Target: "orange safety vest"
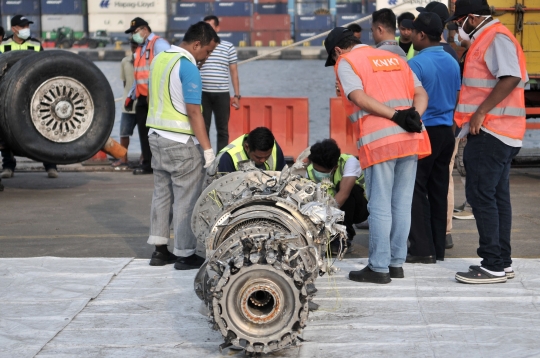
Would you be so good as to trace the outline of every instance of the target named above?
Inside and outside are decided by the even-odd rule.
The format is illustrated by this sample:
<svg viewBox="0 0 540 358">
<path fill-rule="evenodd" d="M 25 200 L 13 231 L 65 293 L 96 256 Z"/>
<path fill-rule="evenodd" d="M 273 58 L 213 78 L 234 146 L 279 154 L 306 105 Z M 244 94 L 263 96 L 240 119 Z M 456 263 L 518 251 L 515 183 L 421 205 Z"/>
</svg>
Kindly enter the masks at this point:
<svg viewBox="0 0 540 358">
<path fill-rule="evenodd" d="M 521 73 L 522 80 L 503 101 L 498 104 L 487 114 L 482 126 L 495 133 L 512 138 L 522 140 L 526 129 L 526 115 L 524 93 L 526 74 L 526 61 L 522 48 L 510 31 L 502 23 L 496 23 L 485 29 L 472 44 L 465 60 L 461 91 L 455 113 L 454 119 L 459 127 L 470 121 L 471 117 L 492 91 L 498 81 L 491 73 L 486 65 L 484 57 L 496 34 L 500 33 L 509 37 L 516 47 Z"/>
<path fill-rule="evenodd" d="M 431 154 L 431 147 L 428 135 L 425 129 L 420 133 L 411 133 L 404 130 L 392 120 L 371 114 L 363 110 L 347 99 L 340 82 L 340 88 L 343 104 L 349 118 L 353 123 L 359 139 L 357 144 L 361 166 L 364 169 L 373 165 L 394 159 L 414 155 L 422 158 Z M 340 56 L 335 67 L 336 75 L 339 62 L 343 60 L 347 61 L 362 81 L 365 93 L 376 100 L 394 109 L 406 109 L 412 107 L 414 95 L 414 81 L 412 72 L 406 62 L 397 55 L 381 50 L 363 46 Z"/>
<path fill-rule="evenodd" d="M 154 36 L 147 44 L 144 56 L 141 56 L 142 46 L 138 46 L 136 52 L 134 63 L 134 76 L 136 83 L 136 97 L 143 96 L 148 96 L 148 87 L 150 70 L 150 66 L 152 61 L 155 56 L 154 49 L 154 45 L 158 38 L 158 36 Z"/>
</svg>

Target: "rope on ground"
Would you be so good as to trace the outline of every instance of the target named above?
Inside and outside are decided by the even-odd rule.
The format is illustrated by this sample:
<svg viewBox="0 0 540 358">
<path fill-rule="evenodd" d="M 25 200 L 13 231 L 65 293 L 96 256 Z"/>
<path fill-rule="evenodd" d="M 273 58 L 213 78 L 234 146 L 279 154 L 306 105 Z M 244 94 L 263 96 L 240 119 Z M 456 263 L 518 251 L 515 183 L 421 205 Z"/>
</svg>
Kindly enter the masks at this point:
<svg viewBox="0 0 540 358">
<path fill-rule="evenodd" d="M 323 37 L 327 36 L 332 30 L 327 31 L 311 37 L 277 49 L 245 60 L 238 62 L 238 65 L 241 65 L 250 62 L 258 60 L 263 58 L 290 48 L 295 47 L 306 42 L 314 40 Z M 346 27 L 352 24 L 356 24 L 370 20 L 373 15 L 369 15 L 364 17 L 346 24 L 345 24 L 340 27 Z M 388 8 L 393 9 L 412 3 L 413 0 L 406 0 L 401 4 Z"/>
</svg>

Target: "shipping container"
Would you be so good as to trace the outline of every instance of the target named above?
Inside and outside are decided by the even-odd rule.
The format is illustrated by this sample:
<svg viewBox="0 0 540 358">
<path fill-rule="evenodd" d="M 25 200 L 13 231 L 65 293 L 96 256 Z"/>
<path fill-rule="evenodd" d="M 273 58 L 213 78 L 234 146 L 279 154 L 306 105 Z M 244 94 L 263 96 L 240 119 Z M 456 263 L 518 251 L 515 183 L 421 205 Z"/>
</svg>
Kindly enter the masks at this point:
<svg viewBox="0 0 540 358">
<path fill-rule="evenodd" d="M 251 31 L 252 26 L 251 25 L 251 16 L 241 16 L 243 17 L 237 16 L 224 17 L 219 16 L 219 25 L 220 31 L 229 32 L 247 32 Z"/>
<path fill-rule="evenodd" d="M 31 36 L 31 37 L 40 38 L 41 36 L 41 21 L 40 16 L 34 15 L 30 16 L 25 16 L 27 19 L 33 22 L 33 24 L 30 24 Z M 1 22 L 6 32 L 11 30 L 11 18 L 18 14 L 8 15 L 2 14 L 2 20 Z"/>
<path fill-rule="evenodd" d="M 86 14 L 86 0 L 41 0 L 41 14 L 44 15 L 50 14 L 55 15 L 82 15 Z M 42 31 L 48 31 L 47 29 Z"/>
<path fill-rule="evenodd" d="M 221 40 L 227 41 L 231 43 L 235 46 L 239 46 L 241 40 L 242 41 L 244 42 L 246 46 L 250 46 L 250 32 L 219 32 L 218 35 L 219 36 Z"/>
<path fill-rule="evenodd" d="M 269 30 L 285 30 L 290 31 L 291 24 L 289 15 L 266 15 L 254 14 L 253 19 L 253 27 L 252 27 L 254 31 Z"/>
<path fill-rule="evenodd" d="M 212 2 L 189 2 L 180 2 L 176 3 L 175 10 L 175 15 L 182 15 L 203 14 L 212 14 L 213 10 L 212 9 Z"/>
<path fill-rule="evenodd" d="M 40 15 L 40 0 L 1 0 L 0 13 L 3 15 L 12 14 L 13 16 L 19 14 L 31 16 L 29 15 Z"/>
<path fill-rule="evenodd" d="M 88 31 L 86 20 L 84 15 L 41 15 L 41 32 L 49 32 L 57 29 L 64 26 L 68 27 L 72 29 L 76 32 L 81 32 Z"/>
<path fill-rule="evenodd" d="M 329 29 L 333 27 L 332 15 L 313 15 L 311 16 L 296 16 L 295 21 L 295 30 L 303 30 L 324 29 Z"/>
<path fill-rule="evenodd" d="M 174 44 L 172 45 L 177 45 L 181 43 L 185 34 L 185 32 L 168 31 L 166 37 L 165 37 L 169 43 Z"/>
<path fill-rule="evenodd" d="M 305 31 L 296 31 L 295 34 L 295 42 L 301 41 L 311 37 L 319 34 L 328 30 L 322 29 L 321 30 Z M 322 37 L 317 39 L 310 41 L 310 45 L 313 46 L 322 46 L 324 41 L 325 37 Z"/>
<path fill-rule="evenodd" d="M 182 16 L 170 16 L 168 23 L 168 30 L 180 31 L 184 31 L 188 29 L 192 25 L 200 21 L 202 21 L 206 14 L 192 14 L 194 15 Z"/>
<path fill-rule="evenodd" d="M 287 4 L 288 2 L 288 0 L 258 0 L 258 4 L 269 3 L 283 3 Z"/>
<path fill-rule="evenodd" d="M 376 2 L 374 1 L 368 1 L 366 7 L 366 11 L 364 11 L 368 14 L 372 14 L 375 10 L 376 12 Z M 431 0 L 426 3 L 433 1 Z M 418 4 L 417 6 L 419 6 Z"/>
<path fill-rule="evenodd" d="M 318 2 L 298 3 L 296 5 L 296 15 L 302 16 L 305 15 L 314 15 L 315 11 L 323 9 L 329 9 L 328 2 L 324 2 L 316 1 Z"/>
<path fill-rule="evenodd" d="M 93 15 L 98 14 L 111 14 L 115 16 L 119 14 L 130 14 L 132 18 L 139 16 L 146 20 L 147 14 L 159 14 L 164 16 L 167 12 L 167 0 L 128 1 L 126 0 L 88 0 L 88 13 Z M 166 27 L 164 23 L 162 27 Z"/>
<path fill-rule="evenodd" d="M 89 31 L 92 32 L 99 30 L 105 30 L 109 32 L 123 32 L 130 28 L 130 23 L 135 16 L 131 13 L 117 14 L 94 14 L 90 13 L 88 16 L 88 21 Z M 144 18 L 148 23 L 154 33 L 163 33 L 166 31 L 167 17 L 165 14 L 145 14 Z"/>
<path fill-rule="evenodd" d="M 362 44 L 373 45 L 374 45 L 373 33 L 372 33 L 370 25 L 368 25 L 367 22 L 365 26 L 362 26 L 364 24 L 359 24 L 361 25 L 363 29 L 363 30 L 361 33 L 361 40 Z"/>
<path fill-rule="evenodd" d="M 340 15 L 336 15 L 336 26 L 342 26 L 346 24 L 359 19 L 371 15 L 365 14 L 338 14 Z M 363 28 L 367 27 L 368 22 L 366 21 L 359 24 Z"/>
<path fill-rule="evenodd" d="M 259 14 L 288 14 L 288 4 L 286 3 L 260 3 L 255 5 L 255 12 Z"/>
<path fill-rule="evenodd" d="M 269 46 L 269 41 L 275 41 L 277 46 L 281 46 L 282 41 L 289 40 L 291 39 L 291 35 L 289 30 L 281 30 L 277 31 L 253 31 L 251 34 L 251 45 L 254 46 L 256 41 L 261 41 L 263 46 Z"/>
<path fill-rule="evenodd" d="M 252 2 L 232 2 L 226 1 L 228 2 L 218 2 L 214 3 L 214 15 L 219 16 L 252 16 Z"/>
<path fill-rule="evenodd" d="M 339 14 L 343 14 L 358 13 L 356 14 L 362 13 L 362 5 L 361 1 L 356 3 L 337 3 L 336 6 L 336 13 Z"/>
</svg>

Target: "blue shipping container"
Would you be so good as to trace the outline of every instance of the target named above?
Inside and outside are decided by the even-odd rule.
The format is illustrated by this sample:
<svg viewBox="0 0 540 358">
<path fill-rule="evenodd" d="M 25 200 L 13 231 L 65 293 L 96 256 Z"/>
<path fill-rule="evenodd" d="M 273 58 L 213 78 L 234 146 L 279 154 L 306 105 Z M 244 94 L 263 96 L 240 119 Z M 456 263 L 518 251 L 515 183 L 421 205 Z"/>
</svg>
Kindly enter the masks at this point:
<svg viewBox="0 0 540 358">
<path fill-rule="evenodd" d="M 372 1 L 368 1 L 367 6 L 366 12 L 367 14 L 371 14 L 376 11 L 376 2 Z"/>
<path fill-rule="evenodd" d="M 287 14 L 288 12 L 288 4 L 286 3 L 260 3 L 256 5 L 255 12 L 259 14 Z"/>
<path fill-rule="evenodd" d="M 195 14 L 197 15 L 177 16 L 170 16 L 168 20 L 168 30 L 172 30 L 183 31 L 187 30 L 190 26 L 200 21 L 202 21 L 206 14 Z"/>
<path fill-rule="evenodd" d="M 41 0 L 41 14 L 48 15 L 82 15 L 87 13 L 86 6 L 86 1 L 80 0 Z"/>
<path fill-rule="evenodd" d="M 361 40 L 362 44 L 373 45 L 374 45 L 373 33 L 370 30 L 370 28 L 367 28 L 363 27 L 363 31 L 361 33 Z"/>
<path fill-rule="evenodd" d="M 33 24 L 30 24 L 31 36 L 37 38 L 41 38 L 41 17 L 39 16 L 33 15 L 35 16 L 25 16 L 27 19 L 33 22 Z M 11 18 L 18 14 L 14 14 L 12 15 L 2 15 L 2 19 L 1 24 L 4 28 L 6 32 L 10 31 L 11 34 Z"/>
<path fill-rule="evenodd" d="M 328 1 L 322 2 L 317 2 L 319 1 L 315 2 L 301 3 L 296 3 L 296 15 L 300 16 L 309 15 L 314 15 L 315 10 L 324 9 L 328 9 Z M 288 9 L 291 10 L 291 8 Z M 291 13 L 291 11 L 288 12 Z"/>
<path fill-rule="evenodd" d="M 1 14 L 11 14 L 15 15 L 19 14 L 28 15 L 41 15 L 40 8 L 40 0 L 1 0 Z"/>
<path fill-rule="evenodd" d="M 364 21 L 358 24 L 364 29 L 365 29 L 369 30 L 371 26 L 372 20 L 371 15 L 367 14 L 341 14 L 336 16 L 336 26 L 342 26 L 353 21 L 369 16 L 369 20 Z"/>
<path fill-rule="evenodd" d="M 355 13 L 357 14 L 362 13 L 362 3 L 337 3 L 336 6 L 336 13 L 339 14 L 348 14 Z"/>
<path fill-rule="evenodd" d="M 227 41 L 231 43 L 235 46 L 239 46 L 240 41 L 244 41 L 248 47 L 250 45 L 251 33 L 249 32 L 219 32 L 218 35 L 221 39 Z"/>
<path fill-rule="evenodd" d="M 176 5 L 176 15 L 181 15 L 202 14 L 212 14 L 212 3 L 208 2 L 177 2 Z"/>
<path fill-rule="evenodd" d="M 296 16 L 295 21 L 295 28 L 298 30 L 309 30 L 320 29 L 327 30 L 333 27 L 332 15 L 312 15 L 310 16 Z"/>
<path fill-rule="evenodd" d="M 322 32 L 326 31 L 326 29 L 319 29 L 321 30 L 301 31 L 296 31 L 295 36 L 295 42 L 301 41 L 311 37 L 319 34 Z M 322 46 L 324 41 L 325 37 L 322 37 L 317 39 L 310 41 L 310 45 L 313 46 Z"/>
<path fill-rule="evenodd" d="M 252 2 L 215 2 L 214 5 L 214 15 L 219 16 L 252 16 Z"/>
</svg>

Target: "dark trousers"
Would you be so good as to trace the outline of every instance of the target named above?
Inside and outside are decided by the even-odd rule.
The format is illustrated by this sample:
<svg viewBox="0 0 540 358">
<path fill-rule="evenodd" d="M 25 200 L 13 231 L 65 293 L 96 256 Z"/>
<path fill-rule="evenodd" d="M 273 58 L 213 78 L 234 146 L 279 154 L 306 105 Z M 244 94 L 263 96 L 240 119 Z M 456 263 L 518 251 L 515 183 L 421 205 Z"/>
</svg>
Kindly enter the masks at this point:
<svg viewBox="0 0 540 358">
<path fill-rule="evenodd" d="M 142 158 L 141 168 L 144 170 L 151 170 L 151 161 L 152 155 L 149 144 L 148 135 L 149 129 L 146 125 L 147 118 L 148 114 L 148 104 L 146 96 L 139 96 L 137 100 L 137 104 L 135 110 L 136 114 L 136 118 L 137 124 L 141 147 Z"/>
<path fill-rule="evenodd" d="M 416 177 L 412 203 L 411 220 L 411 226 L 409 236 L 410 245 L 409 254 L 415 256 L 436 256 L 436 259 L 443 260 L 445 253 L 445 241 L 447 221 L 447 201 L 449 182 L 449 167 L 455 144 L 455 139 L 451 126 L 431 126 L 426 127 L 431 144 L 432 154 L 418 161 Z"/>
<path fill-rule="evenodd" d="M 203 115 L 206 127 L 207 133 L 209 133 L 211 124 L 212 114 L 213 113 L 215 117 L 215 122 L 217 133 L 217 147 L 216 152 L 219 152 L 223 148 L 229 144 L 228 124 L 230 115 L 230 96 L 229 92 L 206 92 L 202 91 L 202 99 Z"/>
<path fill-rule="evenodd" d="M 352 189 L 350 194 L 348 198 L 339 209 L 345 212 L 344 223 L 346 227 L 347 233 L 350 239 L 351 239 L 355 236 L 356 232 L 352 224 L 363 222 L 368 218 L 369 214 L 367 208 L 367 201 L 364 195 L 364 191 L 361 186 L 356 184 Z M 336 192 L 339 192 L 339 183 L 336 188 Z"/>
<path fill-rule="evenodd" d="M 1 151 L 2 159 L 2 165 L 3 169 L 10 169 L 14 172 L 16 165 L 16 160 L 13 153 L 9 149 L 5 149 Z M 43 162 L 44 167 L 46 171 L 50 169 L 57 169 L 57 168 L 56 164 L 49 163 Z"/>
<path fill-rule="evenodd" d="M 509 177 L 511 161 L 518 153 L 520 148 L 510 147 L 491 135 L 481 130 L 479 135 L 468 135 L 463 159 L 466 171 L 466 193 L 467 199 L 472 208 L 480 238 L 477 253 L 482 259 L 481 265 L 489 270 L 502 271 L 506 267 L 512 266 L 510 241 L 512 218 L 512 211 L 510 197 Z"/>
</svg>

